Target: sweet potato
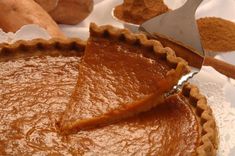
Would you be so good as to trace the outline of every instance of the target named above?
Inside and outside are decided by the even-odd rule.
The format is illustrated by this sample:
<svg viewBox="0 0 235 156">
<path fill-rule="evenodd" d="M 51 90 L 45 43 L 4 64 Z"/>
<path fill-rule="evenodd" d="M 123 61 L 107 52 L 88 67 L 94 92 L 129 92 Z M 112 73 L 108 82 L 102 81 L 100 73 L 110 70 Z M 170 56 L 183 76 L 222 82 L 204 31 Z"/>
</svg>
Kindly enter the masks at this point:
<svg viewBox="0 0 235 156">
<path fill-rule="evenodd" d="M 64 24 L 77 24 L 86 18 L 91 12 L 93 8 L 93 0 L 59 0 L 57 7 L 53 10 L 49 12 L 49 13 L 56 22 Z"/>
<path fill-rule="evenodd" d="M 64 37 L 64 35 L 61 31 L 58 26 L 45 10 L 33 0 L 0 0 L 0 28 L 7 32 L 14 32 L 21 28 L 23 25 L 30 24 L 37 24 L 42 27 L 45 28 L 52 37 Z"/>
<path fill-rule="evenodd" d="M 48 12 L 51 11 L 56 8 L 57 5 L 59 0 L 35 0 L 35 2 L 37 2 L 42 8 Z"/>
</svg>

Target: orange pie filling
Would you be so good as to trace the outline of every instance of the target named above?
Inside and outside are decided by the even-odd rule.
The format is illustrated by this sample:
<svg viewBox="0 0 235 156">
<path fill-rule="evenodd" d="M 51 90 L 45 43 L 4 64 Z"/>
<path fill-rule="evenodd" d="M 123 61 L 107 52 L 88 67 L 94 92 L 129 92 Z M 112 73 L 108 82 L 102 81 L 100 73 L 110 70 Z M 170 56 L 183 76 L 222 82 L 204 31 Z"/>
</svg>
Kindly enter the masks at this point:
<svg viewBox="0 0 235 156">
<path fill-rule="evenodd" d="M 86 131 L 79 131 L 78 133 L 65 136 L 61 136 L 55 123 L 58 121 L 68 102 L 77 80 L 78 72 L 77 67 L 80 61 L 80 57 L 76 56 L 70 56 L 66 57 L 62 56 L 57 57 L 45 56 L 36 56 L 34 57 L 28 57 L 13 59 L 6 61 L 1 61 L 0 89 L 1 93 L 0 100 L 0 117 L 0 154 L 5 155 L 10 154 L 17 155 L 21 154 L 26 155 L 38 154 L 53 155 L 60 154 L 64 155 L 73 154 L 77 155 L 86 154 L 137 154 L 135 153 L 159 155 L 170 154 L 177 155 L 177 153 L 193 153 L 198 145 L 198 139 L 200 134 L 198 130 L 198 122 L 186 99 L 181 95 L 177 95 L 170 97 L 156 108 L 150 111 L 114 124 L 99 128 Z M 153 75 L 159 75 L 158 79 L 162 78 L 166 72 L 168 68 L 164 63 L 160 64 L 149 60 L 152 56 L 151 55 L 147 60 L 153 63 L 158 70 L 151 69 Z M 90 115 L 94 115 L 89 104 L 85 104 L 82 109 L 89 110 Z M 137 62 L 133 62 L 129 65 L 132 65 Z M 133 57 L 138 57 L 136 53 Z M 141 69 L 139 64 L 135 64 Z M 132 81 L 127 76 L 127 80 Z M 134 49 L 138 52 L 138 48 Z M 136 92 L 133 96 L 137 96 Z M 104 47 L 108 45 L 103 44 Z M 132 50 L 134 48 L 128 47 Z"/>
<path fill-rule="evenodd" d="M 29 153 L 33 153 L 37 151 L 50 151 L 50 146 L 54 147 L 53 139 L 58 140 L 56 130 L 53 125 L 64 110 L 68 102 L 77 79 L 78 72 L 77 68 L 80 58 L 81 57 L 58 57 L 44 56 L 42 57 L 29 57 L 31 58 L 13 60 L 5 62 L 0 62 L 1 69 L 0 70 L 0 94 L 1 92 L 0 101 L 0 117 L 1 115 L 0 124 L 0 154 L 11 154 L 16 155 Z"/>
<path fill-rule="evenodd" d="M 73 154 L 77 155 L 88 154 L 131 154 L 172 155 L 191 154 L 195 152 L 195 148 L 198 146 L 199 132 L 198 122 L 191 108 L 187 99 L 181 95 L 177 95 L 167 98 L 165 102 L 154 109 L 150 111 L 114 124 L 99 128 L 87 131 L 82 131 L 65 137 L 59 135 L 55 122 L 64 110 L 74 86 L 75 85 L 78 72 L 76 67 L 79 61 L 79 57 L 34 57 L 36 58 L 14 60 L 5 62 L 0 62 L 1 66 L 0 89 L 1 89 L 0 104 L 1 111 L 0 112 L 0 154 L 26 155 L 39 154 L 53 155 L 60 154 L 64 155 Z M 84 109 L 90 110 L 90 105 L 84 105 Z"/>
</svg>

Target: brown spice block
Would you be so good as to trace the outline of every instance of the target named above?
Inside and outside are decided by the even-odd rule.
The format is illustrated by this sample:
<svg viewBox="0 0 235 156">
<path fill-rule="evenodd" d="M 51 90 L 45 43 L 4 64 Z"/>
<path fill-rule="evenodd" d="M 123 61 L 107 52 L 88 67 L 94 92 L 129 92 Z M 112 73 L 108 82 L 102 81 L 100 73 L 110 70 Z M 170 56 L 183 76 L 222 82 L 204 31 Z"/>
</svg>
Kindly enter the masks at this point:
<svg viewBox="0 0 235 156">
<path fill-rule="evenodd" d="M 213 17 L 206 17 L 198 20 L 197 19 L 198 26 L 200 33 L 203 46 L 205 49 L 205 50 L 218 52 L 222 52 L 231 51 L 235 50 L 235 23 L 232 22 L 221 18 Z"/>
<path fill-rule="evenodd" d="M 119 5 L 120 6 L 115 7 L 114 14 L 118 19 L 131 23 L 138 24 L 140 24 L 149 19 L 155 16 L 157 16 L 166 12 L 170 10 L 169 9 L 164 3 L 163 0 L 124 0 L 123 4 Z"/>
</svg>

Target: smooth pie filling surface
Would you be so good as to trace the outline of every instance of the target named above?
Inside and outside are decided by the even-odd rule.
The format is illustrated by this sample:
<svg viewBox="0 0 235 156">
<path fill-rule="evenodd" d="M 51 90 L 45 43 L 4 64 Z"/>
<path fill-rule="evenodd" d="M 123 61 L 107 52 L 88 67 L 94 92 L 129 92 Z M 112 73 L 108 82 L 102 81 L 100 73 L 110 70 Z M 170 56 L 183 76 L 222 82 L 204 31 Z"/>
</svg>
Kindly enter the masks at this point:
<svg viewBox="0 0 235 156">
<path fill-rule="evenodd" d="M 0 100 L 0 154 L 24 155 L 41 154 L 56 154 L 69 155 L 78 154 L 76 155 L 91 154 L 101 155 L 110 154 L 117 155 L 124 154 L 128 155 L 133 154 L 170 155 L 193 154 L 198 144 L 199 133 L 198 135 L 198 122 L 186 99 L 181 95 L 176 95 L 169 98 L 164 103 L 151 111 L 118 123 L 100 128 L 87 131 L 81 131 L 76 134 L 65 136 L 60 135 L 55 124 L 61 114 L 64 110 L 75 84 L 78 73 L 77 66 L 79 61 L 79 57 L 34 57 L 36 58 L 14 60 L 6 62 L 0 62 L 1 66 L 0 73 L 0 89 L 1 93 Z"/>
<path fill-rule="evenodd" d="M 54 57 L 46 56 L 44 57 L 33 57 L 24 59 L 20 59 L 4 62 L 0 62 L 0 131 L 0 154 L 11 154 L 15 155 L 36 153 L 42 151 L 52 152 L 57 149 L 62 149 L 64 148 L 56 131 L 55 124 L 59 117 L 61 112 L 63 112 L 69 100 L 70 95 L 76 83 L 78 72 L 77 68 L 80 58 L 78 57 Z"/>
</svg>

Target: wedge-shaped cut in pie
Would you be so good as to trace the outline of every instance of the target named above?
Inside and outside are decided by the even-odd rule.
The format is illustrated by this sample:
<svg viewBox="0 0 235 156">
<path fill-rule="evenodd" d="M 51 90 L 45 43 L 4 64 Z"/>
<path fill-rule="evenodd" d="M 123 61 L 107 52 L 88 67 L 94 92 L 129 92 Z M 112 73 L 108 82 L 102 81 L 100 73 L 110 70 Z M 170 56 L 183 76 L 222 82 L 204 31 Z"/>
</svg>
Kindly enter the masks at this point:
<svg viewBox="0 0 235 156">
<path fill-rule="evenodd" d="M 77 85 L 65 112 L 59 124 L 62 131 L 62 133 L 67 133 L 103 125 L 114 122 L 119 120 L 150 109 L 164 100 L 164 94 L 170 90 L 177 83 L 179 79 L 188 69 L 187 64 L 183 59 L 176 57 L 171 49 L 162 47 L 159 41 L 149 40 L 143 35 L 135 35 L 126 30 L 115 28 L 111 26 L 103 26 L 99 27 L 94 24 L 91 24 L 90 31 L 91 35 L 88 41 L 84 56 L 79 68 L 80 73 L 78 78 Z"/>
</svg>

